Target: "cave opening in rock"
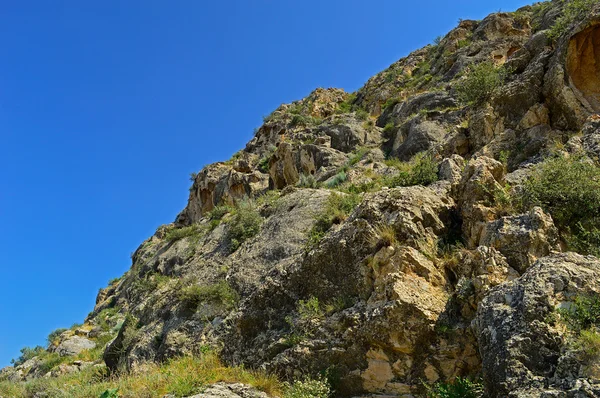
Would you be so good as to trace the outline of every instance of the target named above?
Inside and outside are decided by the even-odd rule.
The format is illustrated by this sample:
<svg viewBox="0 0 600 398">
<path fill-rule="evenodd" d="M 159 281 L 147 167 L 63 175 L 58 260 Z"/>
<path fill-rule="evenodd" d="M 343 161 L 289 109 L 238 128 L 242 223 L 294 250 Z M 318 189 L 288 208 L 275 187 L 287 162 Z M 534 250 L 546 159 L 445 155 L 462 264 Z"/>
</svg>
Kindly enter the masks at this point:
<svg viewBox="0 0 600 398">
<path fill-rule="evenodd" d="M 600 25 L 596 25 L 582 31 L 571 38 L 569 45 L 567 56 L 567 71 L 575 88 L 579 91 L 594 111 L 600 112 Z"/>
</svg>

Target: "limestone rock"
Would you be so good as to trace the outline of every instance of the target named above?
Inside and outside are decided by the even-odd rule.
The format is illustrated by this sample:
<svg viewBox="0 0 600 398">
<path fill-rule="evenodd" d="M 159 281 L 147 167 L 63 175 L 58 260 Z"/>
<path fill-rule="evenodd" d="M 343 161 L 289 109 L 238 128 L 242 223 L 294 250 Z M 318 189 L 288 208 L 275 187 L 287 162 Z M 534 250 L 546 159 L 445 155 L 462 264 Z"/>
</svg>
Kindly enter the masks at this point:
<svg viewBox="0 0 600 398">
<path fill-rule="evenodd" d="M 55 352 L 59 353 L 62 356 L 71 356 L 76 355 L 83 351 L 92 349 L 96 347 L 96 343 L 86 338 L 79 336 L 74 336 L 63 341 L 55 348 Z"/>
<path fill-rule="evenodd" d="M 547 323 L 548 315 L 578 295 L 600 290 L 600 261 L 593 257 L 586 257 L 572 253 L 550 255 L 539 260 L 518 279 L 495 288 L 481 301 L 477 315 L 477 334 L 483 361 L 483 373 L 488 393 L 491 398 L 502 397 L 591 396 L 600 395 L 600 383 L 581 376 L 582 364 L 568 356 L 564 339 L 560 331 Z M 568 366 L 569 372 L 565 372 L 563 366 Z"/>
<path fill-rule="evenodd" d="M 500 251 L 507 259 L 509 265 L 520 272 L 524 272 L 537 258 L 546 256 L 556 247 L 558 239 L 558 233 L 550 216 L 544 213 L 541 208 L 535 207 L 527 214 L 504 217 L 498 220 L 488 223 L 479 244 L 483 246 L 493 247 Z"/>
<path fill-rule="evenodd" d="M 468 247 L 475 248 L 481 240 L 488 222 L 493 221 L 496 217 L 496 210 L 492 207 L 493 201 L 493 193 L 497 190 L 502 188 L 501 183 L 505 173 L 504 166 L 499 162 L 493 159 L 486 157 L 479 157 L 469 161 L 464 171 L 459 192 L 459 204 L 463 221 L 463 231 Z"/>
<path fill-rule="evenodd" d="M 176 223 L 184 225 L 188 225 L 200 220 L 205 213 L 211 210 L 216 206 L 223 204 L 227 204 L 231 205 L 242 200 L 258 194 L 267 188 L 268 177 L 264 174 L 257 171 L 249 172 L 241 172 L 230 166 L 222 163 L 219 163 L 207 166 L 195 177 L 193 185 L 191 189 L 187 207 L 178 215 Z"/>
<path fill-rule="evenodd" d="M 268 398 L 267 394 L 249 386 L 237 383 L 236 384 L 218 383 L 209 386 L 201 393 L 187 398 Z"/>
</svg>

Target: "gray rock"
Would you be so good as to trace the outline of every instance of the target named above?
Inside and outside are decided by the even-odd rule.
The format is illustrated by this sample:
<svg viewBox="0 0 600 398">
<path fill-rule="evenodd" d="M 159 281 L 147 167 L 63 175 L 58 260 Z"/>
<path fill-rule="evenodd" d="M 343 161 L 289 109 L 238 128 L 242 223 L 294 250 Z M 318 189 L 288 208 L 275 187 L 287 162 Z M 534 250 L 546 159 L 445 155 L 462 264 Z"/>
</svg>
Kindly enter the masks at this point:
<svg viewBox="0 0 600 398">
<path fill-rule="evenodd" d="M 237 383 L 236 384 L 218 383 L 209 386 L 201 393 L 187 398 L 268 398 L 267 394 L 249 386 Z"/>
<path fill-rule="evenodd" d="M 498 220 L 488 223 L 483 235 L 478 245 L 493 247 L 499 250 L 507 259 L 510 266 L 522 273 L 538 258 L 546 256 L 553 250 L 557 249 L 558 237 L 558 232 L 550 215 L 544 213 L 541 208 L 535 207 L 527 214 L 503 217 Z"/>
<path fill-rule="evenodd" d="M 96 347 L 96 343 L 86 338 L 79 336 L 73 336 L 63 341 L 56 347 L 55 352 L 62 356 L 71 356 L 76 355 L 85 350 L 92 349 Z"/>
<path fill-rule="evenodd" d="M 421 121 L 418 117 L 410 121 L 399 129 L 394 140 L 392 151 L 393 155 L 401 160 L 405 161 L 409 160 L 416 154 L 427 150 L 439 144 L 446 135 L 448 131 L 441 124 L 431 121 Z"/>
<path fill-rule="evenodd" d="M 597 258 L 570 253 L 563 253 L 542 258 L 527 270 L 520 278 L 496 287 L 481 302 L 477 313 L 476 330 L 483 362 L 483 374 L 488 393 L 491 398 L 509 397 L 596 396 L 600 393 L 600 385 L 595 381 L 581 377 L 581 363 L 570 356 L 561 331 L 547 323 L 548 315 L 578 295 L 600 290 L 600 262 Z M 585 389 L 582 384 L 588 385 L 591 395 L 580 395 Z M 571 370 L 566 372 L 565 366 Z"/>
</svg>

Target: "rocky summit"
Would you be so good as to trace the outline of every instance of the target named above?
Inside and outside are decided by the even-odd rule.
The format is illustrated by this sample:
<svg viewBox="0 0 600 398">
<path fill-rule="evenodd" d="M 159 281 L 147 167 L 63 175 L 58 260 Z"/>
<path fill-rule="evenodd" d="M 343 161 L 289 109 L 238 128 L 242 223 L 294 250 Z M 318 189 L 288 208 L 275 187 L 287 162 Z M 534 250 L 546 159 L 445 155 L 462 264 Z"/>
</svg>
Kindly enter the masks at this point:
<svg viewBox="0 0 600 398">
<path fill-rule="evenodd" d="M 173 223 L 161 227 L 133 253 L 130 271 L 99 292 L 95 307 L 83 324 L 51 334 L 48 347 L 25 348 L 13 366 L 0 371 L 1 397 L 326 397 L 600 397 L 600 259 L 600 80 L 600 2 L 595 0 L 555 0 L 493 14 L 480 21 L 463 20 L 446 36 L 398 61 L 366 82 L 356 93 L 319 88 L 303 99 L 277 108 L 256 131 L 252 140 L 229 160 L 212 164 L 193 174 L 188 203 Z"/>
</svg>

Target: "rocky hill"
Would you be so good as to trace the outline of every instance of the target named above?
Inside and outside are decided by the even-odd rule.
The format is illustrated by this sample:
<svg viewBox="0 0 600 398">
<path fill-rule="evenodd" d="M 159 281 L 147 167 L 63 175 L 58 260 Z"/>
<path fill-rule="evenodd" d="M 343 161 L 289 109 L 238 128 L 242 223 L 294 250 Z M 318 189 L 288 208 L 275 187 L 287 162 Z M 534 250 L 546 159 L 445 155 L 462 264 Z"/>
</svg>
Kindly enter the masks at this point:
<svg viewBox="0 0 600 398">
<path fill-rule="evenodd" d="M 238 381 L 277 395 L 244 371 L 291 382 L 283 393 L 293 396 L 293 386 L 318 380 L 337 396 L 462 397 L 600 397 L 600 263 L 600 167 L 600 2 L 595 0 L 554 0 L 487 17 L 481 21 L 462 20 L 452 32 L 391 65 L 353 94 L 339 89 L 317 89 L 304 99 L 281 106 L 267 117 L 250 142 L 228 161 L 208 165 L 192 177 L 188 204 L 172 224 L 163 225 L 133 253 L 131 270 L 99 292 L 96 305 L 83 324 L 51 335 L 48 348 L 24 349 L 22 357 L 0 373 L 0 396 L 98 396 L 89 391 L 104 391 L 105 396 L 184 396 L 205 391 L 203 396 L 261 396 L 258 391 L 230 382 Z M 193 367 L 170 359 L 207 357 L 223 366 L 216 375 L 181 391 L 162 385 L 138 394 L 133 382 L 111 390 L 122 379 L 150 372 L 192 372 Z M 325 396 L 326 392 L 308 389 L 304 396 Z M 86 390 L 81 386 L 97 382 L 97 390 Z"/>
</svg>

